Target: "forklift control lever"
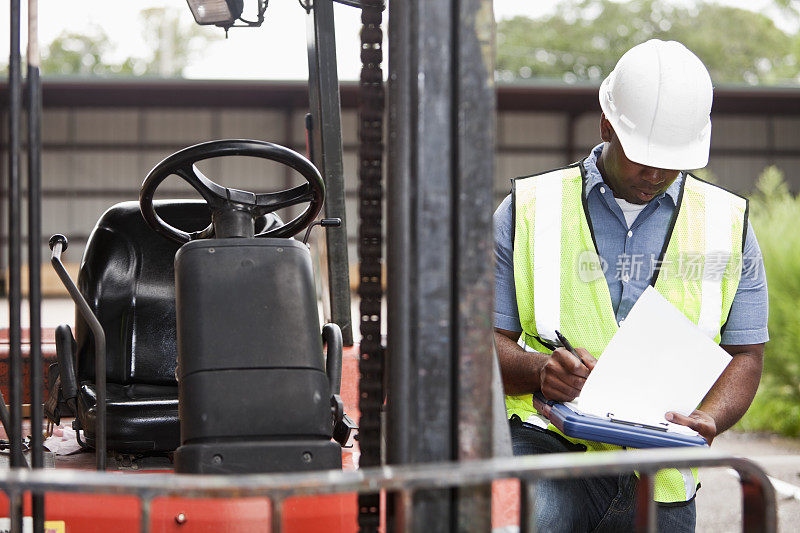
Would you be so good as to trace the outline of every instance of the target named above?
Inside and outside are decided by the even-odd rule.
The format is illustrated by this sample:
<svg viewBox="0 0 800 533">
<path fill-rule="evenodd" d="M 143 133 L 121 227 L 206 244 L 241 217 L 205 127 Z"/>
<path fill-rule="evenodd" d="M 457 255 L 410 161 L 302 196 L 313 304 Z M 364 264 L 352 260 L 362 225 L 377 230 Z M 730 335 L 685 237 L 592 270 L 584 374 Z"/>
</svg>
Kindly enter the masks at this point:
<svg viewBox="0 0 800 533">
<path fill-rule="evenodd" d="M 321 220 L 313 223 L 309 226 L 306 232 L 303 240 L 303 244 L 307 244 L 312 230 L 315 226 L 328 227 L 341 227 L 342 222 L 340 218 L 330 218 Z"/>
</svg>

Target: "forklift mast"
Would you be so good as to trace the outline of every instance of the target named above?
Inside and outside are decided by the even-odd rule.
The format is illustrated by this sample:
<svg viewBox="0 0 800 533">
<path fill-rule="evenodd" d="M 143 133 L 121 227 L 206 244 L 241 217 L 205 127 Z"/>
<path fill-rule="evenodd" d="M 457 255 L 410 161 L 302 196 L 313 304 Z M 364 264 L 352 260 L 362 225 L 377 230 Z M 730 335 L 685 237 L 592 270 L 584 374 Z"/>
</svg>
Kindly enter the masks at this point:
<svg viewBox="0 0 800 533">
<path fill-rule="evenodd" d="M 389 3 L 389 135 L 387 208 L 388 270 L 388 337 L 387 462 L 394 464 L 473 460 L 490 457 L 492 452 L 493 287 L 493 203 L 495 90 L 494 85 L 493 13 L 491 0 L 414 0 Z M 450 490 L 418 491 L 413 498 L 413 531 L 490 531 L 491 487 L 479 486 L 455 494 Z"/>
<path fill-rule="evenodd" d="M 325 181 L 327 192 L 325 204 L 325 216 L 329 218 L 341 218 L 341 227 L 326 229 L 326 235 L 329 295 L 332 322 L 338 324 L 342 331 L 344 346 L 353 346 L 353 328 L 351 318 L 351 309 L 344 176 L 342 156 L 341 111 L 338 74 L 336 60 L 336 49 L 333 4 L 335 0 L 310 0 L 306 3 L 307 19 L 307 43 L 309 74 L 309 114 L 306 125 L 309 132 L 309 158 L 319 170 Z"/>
</svg>

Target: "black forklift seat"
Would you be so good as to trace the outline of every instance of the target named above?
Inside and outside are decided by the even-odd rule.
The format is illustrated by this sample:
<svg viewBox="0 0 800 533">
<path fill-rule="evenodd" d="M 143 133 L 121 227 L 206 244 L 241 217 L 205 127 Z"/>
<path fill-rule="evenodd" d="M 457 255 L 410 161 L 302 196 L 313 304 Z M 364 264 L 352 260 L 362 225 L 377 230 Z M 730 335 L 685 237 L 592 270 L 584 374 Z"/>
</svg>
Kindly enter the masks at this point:
<svg viewBox="0 0 800 533">
<path fill-rule="evenodd" d="M 178 389 L 175 373 L 177 357 L 174 262 L 179 245 L 156 234 L 144 221 L 137 202 L 125 202 L 113 206 L 102 215 L 88 240 L 78 277 L 78 287 L 102 326 L 106 336 L 107 392 L 107 445 L 109 449 L 127 453 L 172 451 L 179 446 Z M 77 417 L 89 445 L 94 446 L 96 403 L 94 340 L 90 328 L 80 314 L 76 312 L 76 374 L 78 386 Z M 211 223 L 211 213 L 205 201 L 179 200 L 156 201 L 157 212 L 167 222 L 188 231 L 200 231 Z M 271 214 L 258 221 L 257 230 L 281 224 L 280 218 Z"/>
</svg>

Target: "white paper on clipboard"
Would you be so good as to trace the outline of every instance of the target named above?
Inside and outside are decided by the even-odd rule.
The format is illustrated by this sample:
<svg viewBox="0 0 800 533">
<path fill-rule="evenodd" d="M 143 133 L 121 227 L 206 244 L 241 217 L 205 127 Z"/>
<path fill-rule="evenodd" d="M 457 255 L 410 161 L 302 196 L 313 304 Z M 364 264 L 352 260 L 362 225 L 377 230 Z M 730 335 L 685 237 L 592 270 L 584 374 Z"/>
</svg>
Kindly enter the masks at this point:
<svg viewBox="0 0 800 533">
<path fill-rule="evenodd" d="M 653 288 L 649 286 L 640 297 L 617 332 L 609 343 L 586 381 L 579 397 L 569 403 L 579 412 L 604 417 L 609 417 L 651 425 L 666 423 L 664 416 L 669 410 L 688 416 L 695 409 L 731 360 L 731 356 L 726 352 Z M 669 430 L 684 432 L 689 429 L 669 423 Z"/>
</svg>

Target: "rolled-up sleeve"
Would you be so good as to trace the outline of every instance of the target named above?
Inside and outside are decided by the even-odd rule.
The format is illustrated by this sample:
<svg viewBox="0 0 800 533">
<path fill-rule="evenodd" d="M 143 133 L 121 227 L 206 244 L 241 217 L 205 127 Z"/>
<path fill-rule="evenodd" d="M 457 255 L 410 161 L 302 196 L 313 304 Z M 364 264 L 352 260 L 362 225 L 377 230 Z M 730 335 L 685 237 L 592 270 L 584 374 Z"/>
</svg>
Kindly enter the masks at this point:
<svg viewBox="0 0 800 533">
<path fill-rule="evenodd" d="M 768 289 L 762 254 L 753 229 L 748 221 L 743 253 L 742 274 L 721 339 L 721 345 L 741 345 L 766 343 L 769 339 L 768 330 Z"/>
<path fill-rule="evenodd" d="M 518 332 L 522 331 L 519 319 L 516 297 L 513 267 L 513 232 L 512 199 L 510 194 L 503 201 L 494 213 L 495 267 L 495 303 L 494 326 L 500 329 Z"/>
</svg>

